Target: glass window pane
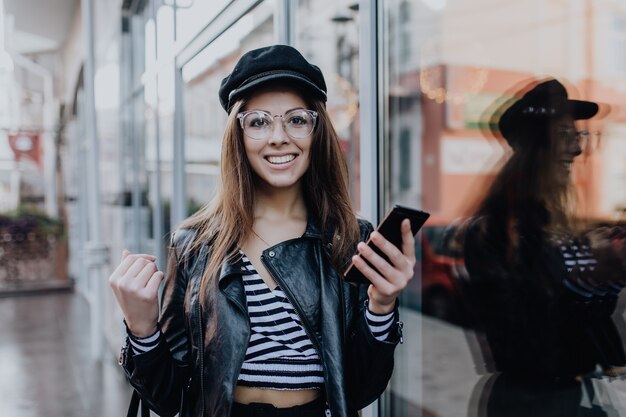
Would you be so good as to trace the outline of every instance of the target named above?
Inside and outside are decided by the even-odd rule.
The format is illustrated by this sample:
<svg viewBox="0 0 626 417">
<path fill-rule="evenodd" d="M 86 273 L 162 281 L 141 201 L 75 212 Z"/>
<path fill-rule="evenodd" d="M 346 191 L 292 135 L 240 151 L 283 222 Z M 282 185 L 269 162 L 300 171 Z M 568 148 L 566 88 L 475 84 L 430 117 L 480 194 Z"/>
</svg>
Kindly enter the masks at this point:
<svg viewBox="0 0 626 417">
<path fill-rule="evenodd" d="M 176 40 L 182 44 L 186 44 L 214 18 L 215 18 L 231 0 L 176 0 Z M 175 0 L 167 0 L 166 3 L 173 3 Z"/>
<path fill-rule="evenodd" d="M 360 159 L 359 136 L 359 113 L 358 28 L 359 23 L 358 2 L 353 0 L 298 0 L 295 15 L 295 36 L 294 45 L 311 62 L 320 67 L 324 75 L 328 90 L 328 99 L 327 108 L 340 140 L 349 164 L 350 180 L 350 189 L 353 206 L 358 210 L 360 203 L 359 163 Z"/>
<path fill-rule="evenodd" d="M 206 47 L 195 57 L 182 68 L 184 87 L 186 176 L 187 182 L 188 207 L 191 213 L 211 199 L 214 194 L 219 176 L 222 138 L 227 118 L 227 114 L 221 106 L 218 97 L 218 92 L 221 80 L 231 72 L 233 67 L 242 54 L 250 50 L 273 43 L 274 29 L 273 15 L 275 7 L 275 1 L 265 1 L 243 17 L 217 39 Z"/>
<path fill-rule="evenodd" d="M 568 279 L 594 281 L 600 275 L 584 265 L 588 262 L 607 262 L 598 253 L 602 240 L 587 240 L 588 232 L 603 224 L 613 228 L 626 220 L 626 141 L 622 140 L 626 129 L 626 8 L 613 2 L 535 0 L 530 2 L 506 1 L 387 0 L 383 2 L 384 17 L 380 35 L 383 40 L 385 79 L 382 89 L 385 93 L 383 189 L 380 196 L 385 207 L 398 203 L 424 209 L 433 215 L 417 239 L 418 262 L 415 275 L 401 299 L 401 315 L 405 324 L 405 343 L 398 348 L 388 413 L 395 416 L 472 416 L 555 415 L 607 415 L 624 412 L 624 405 L 614 399 L 622 389 L 607 383 L 605 374 L 619 373 L 625 364 L 623 340 L 623 295 L 618 299 L 619 283 L 611 297 L 591 283 L 587 305 L 576 304 Z M 522 107 L 529 120 L 516 124 L 512 134 L 497 125 L 505 109 L 548 76 L 559 80 L 570 98 L 600 103 L 600 112 L 590 120 L 557 118 L 564 105 L 549 104 Z M 591 253 L 589 260 L 575 250 L 588 242 Z M 623 274 L 623 266 L 609 263 L 607 273 Z M 605 305 L 604 315 L 592 314 L 594 302 Z M 623 239 L 612 237 L 612 244 L 623 245 Z M 558 131 L 559 124 L 566 123 L 569 129 Z M 461 244 L 476 241 L 475 249 Z M 496 239 L 491 248 L 483 239 Z"/>
</svg>

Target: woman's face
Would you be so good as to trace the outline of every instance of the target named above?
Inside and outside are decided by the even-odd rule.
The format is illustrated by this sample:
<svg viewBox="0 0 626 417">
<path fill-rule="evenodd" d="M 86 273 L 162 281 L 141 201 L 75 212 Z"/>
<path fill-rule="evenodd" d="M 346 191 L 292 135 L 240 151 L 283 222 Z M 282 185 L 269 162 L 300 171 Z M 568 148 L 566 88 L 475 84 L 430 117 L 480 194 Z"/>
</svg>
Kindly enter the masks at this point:
<svg viewBox="0 0 626 417">
<path fill-rule="evenodd" d="M 258 185 L 281 189 L 299 186 L 300 180 L 309 167 L 310 150 L 313 138 L 312 133 L 302 138 L 292 138 L 285 132 L 281 117 L 274 116 L 281 116 L 294 109 L 307 109 L 307 105 L 300 95 L 293 90 L 285 88 L 275 87 L 269 89 L 265 89 L 251 96 L 242 112 L 257 110 L 263 111 L 274 117 L 274 122 L 269 135 L 266 139 L 253 139 L 244 132 L 244 145 L 247 158 L 254 172 L 262 182 Z"/>
<path fill-rule="evenodd" d="M 581 154 L 582 150 L 574 120 L 571 116 L 564 116 L 554 121 L 552 125 L 552 134 L 554 154 L 556 159 L 557 166 L 555 171 L 560 183 L 566 183 L 570 181 L 572 170 L 572 166 L 575 158 Z"/>
</svg>

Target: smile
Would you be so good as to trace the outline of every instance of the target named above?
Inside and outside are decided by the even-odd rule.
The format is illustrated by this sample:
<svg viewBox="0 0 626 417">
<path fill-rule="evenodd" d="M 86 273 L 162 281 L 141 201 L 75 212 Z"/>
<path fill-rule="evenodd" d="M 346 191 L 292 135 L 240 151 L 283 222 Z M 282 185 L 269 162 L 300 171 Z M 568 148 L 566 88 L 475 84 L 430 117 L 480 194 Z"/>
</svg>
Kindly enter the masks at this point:
<svg viewBox="0 0 626 417">
<path fill-rule="evenodd" d="M 266 157 L 266 160 L 272 164 L 284 164 L 293 161 L 296 157 L 295 155 L 291 154 L 292 155 L 276 156 L 270 156 Z"/>
</svg>

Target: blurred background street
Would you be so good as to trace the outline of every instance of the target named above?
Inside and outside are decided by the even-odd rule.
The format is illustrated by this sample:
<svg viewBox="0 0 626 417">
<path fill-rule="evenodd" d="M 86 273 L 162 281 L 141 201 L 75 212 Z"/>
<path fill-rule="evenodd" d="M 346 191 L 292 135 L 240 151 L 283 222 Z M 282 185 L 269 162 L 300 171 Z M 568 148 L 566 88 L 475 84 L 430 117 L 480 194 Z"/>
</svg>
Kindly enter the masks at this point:
<svg viewBox="0 0 626 417">
<path fill-rule="evenodd" d="M 51 293 L 16 297 L 0 297 L 0 335 L 0 415 L 22 417 L 74 417 L 85 416 L 104 417 L 125 415 L 131 392 L 113 357 L 108 357 L 100 363 L 91 358 L 89 342 L 89 308 L 85 299 L 76 294 L 64 291 Z"/>
<path fill-rule="evenodd" d="M 124 337 L 123 317 L 106 282 L 124 250 L 156 255 L 159 268 L 165 269 L 171 229 L 213 197 L 219 178 L 222 135 L 227 117 L 216 97 L 220 82 L 245 51 L 274 43 L 292 44 L 323 70 L 328 86 L 328 108 L 349 166 L 351 202 L 360 215 L 376 224 L 394 203 L 427 210 L 432 216 L 416 240 L 418 259 L 413 280 L 401 298 L 405 343 L 397 349 L 395 371 L 386 394 L 362 416 L 431 417 L 481 417 L 478 401 L 490 376 L 460 290 L 468 277 L 460 247 L 454 237 L 462 221 L 470 215 L 512 151 L 497 129 L 498 111 L 528 81 L 554 77 L 562 81 L 571 97 L 600 103 L 600 114 L 576 127 L 587 131 L 588 145 L 567 168 L 576 193 L 576 220 L 594 225 L 626 224 L 626 2 L 615 0 L 0 0 L 0 318 L 0 417 L 124 416 L 132 390 L 116 362 Z M 606 416 L 626 416 L 625 384 L 620 380 L 597 380 L 599 396 L 584 403 L 588 410 L 602 406 Z M 624 341 L 624 292 L 613 317 Z"/>
</svg>

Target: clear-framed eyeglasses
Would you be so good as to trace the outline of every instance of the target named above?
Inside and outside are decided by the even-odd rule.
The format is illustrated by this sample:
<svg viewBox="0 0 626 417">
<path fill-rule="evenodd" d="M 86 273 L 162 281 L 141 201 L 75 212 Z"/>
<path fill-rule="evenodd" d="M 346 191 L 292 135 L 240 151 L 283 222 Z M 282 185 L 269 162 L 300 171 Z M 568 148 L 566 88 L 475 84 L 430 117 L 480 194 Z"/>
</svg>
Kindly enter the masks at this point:
<svg viewBox="0 0 626 417">
<path fill-rule="evenodd" d="M 599 146 L 601 134 L 599 131 L 577 130 L 571 129 L 565 129 L 560 132 L 565 140 L 573 140 L 574 138 L 577 140 L 580 147 L 583 151 L 587 149 L 595 149 Z"/>
<path fill-rule="evenodd" d="M 293 139 L 303 139 L 310 135 L 313 131 L 317 121 L 318 113 L 312 110 L 304 109 L 294 109 L 287 112 L 283 115 L 272 115 L 264 111 L 258 110 L 252 110 L 239 113 L 237 117 L 245 135 L 256 140 L 266 140 L 270 138 L 273 133 L 276 119 L 280 119 L 283 129 L 288 136 Z"/>
<path fill-rule="evenodd" d="M 599 147 L 601 135 L 602 134 L 598 131 L 581 130 L 576 132 L 580 147 L 584 150 L 588 148 L 589 149 L 595 149 Z"/>
</svg>

